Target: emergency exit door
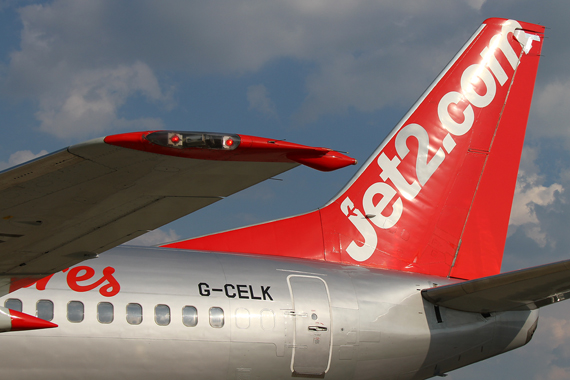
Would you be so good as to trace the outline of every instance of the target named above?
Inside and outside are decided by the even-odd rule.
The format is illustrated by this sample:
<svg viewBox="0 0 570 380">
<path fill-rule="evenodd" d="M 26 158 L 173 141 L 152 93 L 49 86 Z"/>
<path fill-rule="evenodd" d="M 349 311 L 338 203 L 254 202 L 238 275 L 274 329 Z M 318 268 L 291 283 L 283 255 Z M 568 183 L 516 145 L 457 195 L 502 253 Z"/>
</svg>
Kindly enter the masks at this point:
<svg viewBox="0 0 570 380">
<path fill-rule="evenodd" d="M 311 276 L 294 275 L 288 277 L 293 305 L 293 313 L 295 328 L 291 368 L 294 373 L 310 375 L 322 375 L 329 369 L 332 341 L 330 301 L 328 289 L 325 281 L 319 277 Z"/>
</svg>

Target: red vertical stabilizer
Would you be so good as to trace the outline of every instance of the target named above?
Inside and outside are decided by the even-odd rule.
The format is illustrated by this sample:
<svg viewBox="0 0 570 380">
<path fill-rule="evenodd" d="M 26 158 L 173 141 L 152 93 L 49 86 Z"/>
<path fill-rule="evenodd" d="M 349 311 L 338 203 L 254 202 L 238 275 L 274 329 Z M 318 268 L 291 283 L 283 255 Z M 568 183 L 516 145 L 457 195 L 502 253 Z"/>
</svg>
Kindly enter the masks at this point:
<svg viewBox="0 0 570 380">
<path fill-rule="evenodd" d="M 471 279 L 499 273 L 501 264 L 515 184 L 543 38 L 544 27 L 507 19 L 487 19 L 341 192 L 323 208 L 307 214 L 254 226 L 169 244 L 164 247 L 276 255 L 315 259 L 466 279 Z"/>
</svg>

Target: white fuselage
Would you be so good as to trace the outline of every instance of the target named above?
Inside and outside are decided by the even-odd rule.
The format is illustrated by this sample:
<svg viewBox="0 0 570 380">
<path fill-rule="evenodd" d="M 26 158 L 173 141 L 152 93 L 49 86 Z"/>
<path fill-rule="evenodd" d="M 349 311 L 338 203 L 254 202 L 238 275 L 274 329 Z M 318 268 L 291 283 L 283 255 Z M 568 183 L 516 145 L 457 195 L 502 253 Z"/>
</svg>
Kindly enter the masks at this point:
<svg viewBox="0 0 570 380">
<path fill-rule="evenodd" d="M 454 282 L 444 278 L 295 259 L 133 247 L 120 247 L 73 268 L 84 267 L 59 273 L 48 280 L 17 291 L 3 298 L 0 302 L 21 300 L 23 313 L 37 315 L 38 300 L 43 308 L 53 302 L 53 321 L 60 327 L 46 330 L 0 333 L 0 344 L 3 360 L 2 370 L 7 379 L 113 378 L 154 379 L 160 374 L 168 378 L 225 379 L 287 379 L 293 376 L 338 379 L 424 379 L 524 345 L 532 337 L 538 316 L 536 311 L 505 312 L 486 315 L 437 308 L 422 298 L 421 289 Z M 142 321 L 137 317 L 138 304 L 142 309 Z M 81 321 L 81 303 L 84 309 Z"/>
</svg>

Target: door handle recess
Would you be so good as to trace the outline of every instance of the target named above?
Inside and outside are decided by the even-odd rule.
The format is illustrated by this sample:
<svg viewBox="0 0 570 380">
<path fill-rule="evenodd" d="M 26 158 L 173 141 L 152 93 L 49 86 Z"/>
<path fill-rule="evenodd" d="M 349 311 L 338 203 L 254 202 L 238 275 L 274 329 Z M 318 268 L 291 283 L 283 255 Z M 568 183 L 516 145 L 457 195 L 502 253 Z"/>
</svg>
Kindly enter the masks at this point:
<svg viewBox="0 0 570 380">
<path fill-rule="evenodd" d="M 319 326 L 308 326 L 308 330 L 311 331 L 328 331 L 328 329 L 327 327 Z"/>
<path fill-rule="evenodd" d="M 306 313 L 297 313 L 294 311 L 289 311 L 285 312 L 286 317 L 287 316 L 296 317 L 304 317 L 302 318 L 308 317 L 308 314 Z"/>
</svg>

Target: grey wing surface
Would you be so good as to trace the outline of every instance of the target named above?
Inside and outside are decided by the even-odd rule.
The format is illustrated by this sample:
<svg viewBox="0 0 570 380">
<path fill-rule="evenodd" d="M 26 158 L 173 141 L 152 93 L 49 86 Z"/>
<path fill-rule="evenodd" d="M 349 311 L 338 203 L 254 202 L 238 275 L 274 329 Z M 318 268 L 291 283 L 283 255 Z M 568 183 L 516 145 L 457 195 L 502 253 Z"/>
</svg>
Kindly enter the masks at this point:
<svg viewBox="0 0 570 380">
<path fill-rule="evenodd" d="M 41 278 L 66 268 L 213 203 L 232 194 L 297 166 L 298 162 L 285 159 L 281 150 L 278 159 L 267 154 L 258 160 L 252 158 L 242 161 L 223 156 L 226 152 L 216 152 L 217 159 L 197 159 L 128 148 L 106 143 L 104 137 L 70 147 L 0 173 L 0 295 L 6 294 Z"/>
</svg>

